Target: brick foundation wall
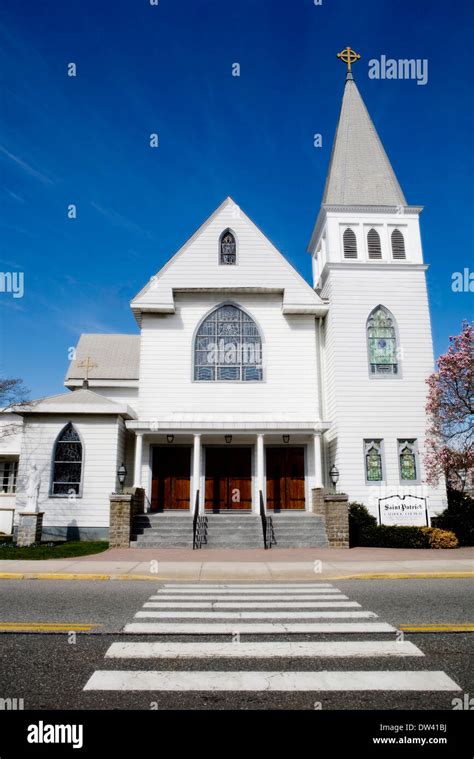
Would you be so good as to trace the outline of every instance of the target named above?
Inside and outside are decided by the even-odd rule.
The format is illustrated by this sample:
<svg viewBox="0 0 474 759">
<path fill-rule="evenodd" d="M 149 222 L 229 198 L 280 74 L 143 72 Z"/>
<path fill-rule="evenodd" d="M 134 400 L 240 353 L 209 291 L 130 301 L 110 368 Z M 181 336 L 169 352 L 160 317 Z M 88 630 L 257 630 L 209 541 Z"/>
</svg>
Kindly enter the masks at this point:
<svg viewBox="0 0 474 759">
<path fill-rule="evenodd" d="M 327 537 L 330 547 L 345 548 L 349 548 L 349 517 L 348 496 L 345 494 L 335 494 L 322 488 L 317 488 L 312 490 L 312 507 L 313 513 L 320 515 L 324 518 Z"/>
<path fill-rule="evenodd" d="M 140 488 L 129 488 L 125 494 L 110 494 L 110 501 L 109 545 L 112 548 L 118 548 L 129 547 L 130 543 L 131 529 L 134 516 L 140 513 L 144 513 L 145 495 L 144 489 Z"/>
</svg>

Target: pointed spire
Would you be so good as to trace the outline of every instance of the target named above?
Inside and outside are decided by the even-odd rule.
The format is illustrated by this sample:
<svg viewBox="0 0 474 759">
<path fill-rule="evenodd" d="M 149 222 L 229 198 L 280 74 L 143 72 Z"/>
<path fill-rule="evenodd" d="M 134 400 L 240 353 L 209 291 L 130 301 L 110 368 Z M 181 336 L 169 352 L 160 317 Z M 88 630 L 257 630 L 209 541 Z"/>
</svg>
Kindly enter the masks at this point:
<svg viewBox="0 0 474 759">
<path fill-rule="evenodd" d="M 393 206 L 406 205 L 406 200 L 378 135 L 355 83 L 352 73 L 348 70 L 346 80 L 340 116 L 335 138 L 322 203 L 328 205 L 388 205 Z"/>
</svg>

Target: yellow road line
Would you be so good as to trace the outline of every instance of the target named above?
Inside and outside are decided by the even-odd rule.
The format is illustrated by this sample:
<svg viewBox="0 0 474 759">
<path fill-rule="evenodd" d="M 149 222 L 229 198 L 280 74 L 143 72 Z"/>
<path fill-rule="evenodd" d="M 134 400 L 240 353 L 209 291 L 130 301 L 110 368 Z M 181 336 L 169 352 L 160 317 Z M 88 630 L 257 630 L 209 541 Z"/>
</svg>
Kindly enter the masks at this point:
<svg viewBox="0 0 474 759">
<path fill-rule="evenodd" d="M 19 632 L 36 631 L 64 631 L 69 632 L 86 631 L 90 631 L 91 629 L 100 625 L 92 623 L 69 623 L 31 622 L 0 622 L 0 632 L 9 632 L 14 631 Z"/>
<path fill-rule="evenodd" d="M 474 578 L 474 572 L 464 571 L 459 572 L 419 572 L 405 573 L 401 572 L 395 573 L 366 573 L 346 575 L 328 576 L 325 575 L 325 579 L 340 580 L 387 579 L 467 579 Z"/>
<path fill-rule="evenodd" d="M 399 625 L 399 630 L 406 632 L 474 632 L 474 623 L 468 623 L 452 624 L 447 623 L 443 624 L 436 624 L 414 625 Z"/>
<path fill-rule="evenodd" d="M 172 581 L 168 573 L 161 576 L 160 572 L 147 575 L 131 574 L 104 574 L 52 573 L 24 573 L 0 572 L 0 580 L 53 580 L 68 581 L 72 580 L 89 581 L 104 581 L 111 580 L 116 581 L 135 580 L 156 582 L 164 580 Z M 452 572 L 421 572 L 373 573 L 341 574 L 335 575 L 323 572 L 317 575 L 320 579 L 331 580 L 357 580 L 388 579 L 392 580 L 401 579 L 474 579 L 474 572 L 466 571 Z M 237 574 L 232 573 L 221 577 L 215 577 L 215 581 L 236 581 L 246 579 Z M 314 580 L 315 575 L 311 571 L 306 579 Z M 180 581 L 184 578 L 176 578 Z M 195 582 L 200 582 L 196 578 Z"/>
</svg>

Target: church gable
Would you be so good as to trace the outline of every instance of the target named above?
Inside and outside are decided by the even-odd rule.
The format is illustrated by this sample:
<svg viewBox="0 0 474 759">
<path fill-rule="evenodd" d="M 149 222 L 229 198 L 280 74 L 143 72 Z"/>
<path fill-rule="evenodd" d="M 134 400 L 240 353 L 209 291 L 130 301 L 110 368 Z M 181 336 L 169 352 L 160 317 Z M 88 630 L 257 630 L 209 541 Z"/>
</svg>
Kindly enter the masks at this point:
<svg viewBox="0 0 474 759">
<path fill-rule="evenodd" d="M 231 199 L 227 198 L 224 202 L 150 281 L 132 302 L 131 306 L 137 315 L 142 311 L 174 312 L 174 291 L 209 291 L 218 290 L 224 292 L 281 292 L 284 313 L 315 313 L 326 307 L 317 294 L 259 229 Z"/>
</svg>

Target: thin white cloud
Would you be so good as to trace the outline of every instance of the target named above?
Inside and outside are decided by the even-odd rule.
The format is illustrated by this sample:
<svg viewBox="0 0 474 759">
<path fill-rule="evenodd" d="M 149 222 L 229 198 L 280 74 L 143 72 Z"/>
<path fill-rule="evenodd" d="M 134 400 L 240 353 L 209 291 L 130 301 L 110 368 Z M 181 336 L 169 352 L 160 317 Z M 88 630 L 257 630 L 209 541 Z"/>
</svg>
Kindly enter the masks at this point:
<svg viewBox="0 0 474 759">
<path fill-rule="evenodd" d="M 149 232 L 145 230 L 135 223 L 113 210 L 106 209 L 93 201 L 91 201 L 92 207 L 106 218 L 113 224 L 126 229 L 131 232 L 141 235 L 148 239 L 153 239 Z"/>
<path fill-rule="evenodd" d="M 53 184 L 53 180 L 35 169 L 22 159 L 9 151 L 2 145 L 0 145 L 0 152 L 7 156 L 11 160 L 23 169 L 25 172 L 34 177 L 43 183 L 49 185 Z"/>
<path fill-rule="evenodd" d="M 23 204 L 25 203 L 25 199 L 20 196 L 5 186 L 3 188 L 6 193 L 14 199 L 19 202 Z"/>
</svg>

